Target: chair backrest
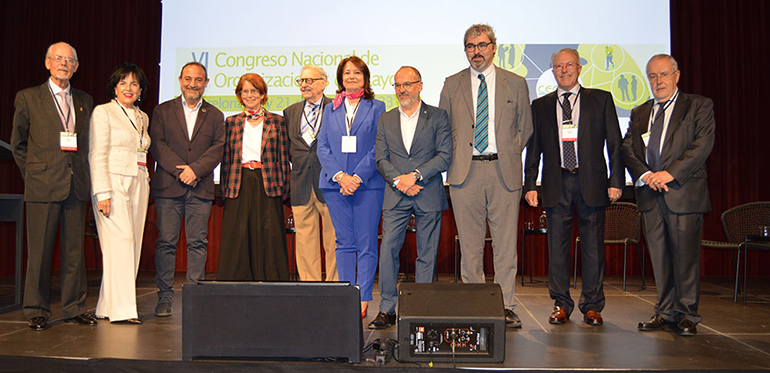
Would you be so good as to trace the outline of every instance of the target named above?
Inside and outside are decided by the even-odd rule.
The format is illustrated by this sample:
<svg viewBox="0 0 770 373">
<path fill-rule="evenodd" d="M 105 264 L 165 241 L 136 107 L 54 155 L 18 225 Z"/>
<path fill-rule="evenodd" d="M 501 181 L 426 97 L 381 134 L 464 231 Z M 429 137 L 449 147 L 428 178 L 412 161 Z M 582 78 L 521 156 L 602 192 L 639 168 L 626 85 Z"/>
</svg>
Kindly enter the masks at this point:
<svg viewBox="0 0 770 373">
<path fill-rule="evenodd" d="M 639 242 L 640 238 L 641 222 L 640 212 L 639 214 L 636 204 L 625 202 L 615 202 L 606 207 L 605 228 L 605 241 L 622 241 L 626 239 L 632 240 Z"/>
<path fill-rule="evenodd" d="M 743 243 L 746 235 L 756 235 L 760 234 L 760 226 L 770 226 L 770 201 L 759 201 L 740 205 L 727 210 L 721 216 L 722 225 L 729 242 L 736 243 Z"/>
</svg>

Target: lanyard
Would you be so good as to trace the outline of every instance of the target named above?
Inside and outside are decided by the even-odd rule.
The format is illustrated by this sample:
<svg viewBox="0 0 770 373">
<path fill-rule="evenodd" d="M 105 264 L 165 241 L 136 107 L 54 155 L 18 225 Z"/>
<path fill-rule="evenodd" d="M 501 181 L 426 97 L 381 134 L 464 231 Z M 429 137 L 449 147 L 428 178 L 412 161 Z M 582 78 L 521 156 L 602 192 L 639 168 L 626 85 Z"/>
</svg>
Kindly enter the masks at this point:
<svg viewBox="0 0 770 373">
<path fill-rule="evenodd" d="M 50 86 L 48 86 L 49 90 L 49 91 L 52 95 L 55 103 L 59 112 L 60 113 L 62 118 L 65 119 L 64 126 L 66 132 L 69 132 L 69 128 L 68 126 L 70 118 L 71 110 L 67 111 L 66 118 L 61 107 L 57 99 L 56 98 L 57 95 L 54 94 Z M 62 99 L 66 100 L 66 95 Z M 70 106 L 71 108 L 71 105 L 67 105 Z"/>
<path fill-rule="evenodd" d="M 305 119 L 307 124 L 310 126 L 313 131 L 313 134 L 317 133 L 316 132 L 316 127 L 323 113 L 323 99 L 322 99 L 320 104 L 317 105 L 319 110 L 319 115 L 317 115 L 315 121 L 311 124 L 307 116 L 306 112 L 303 108 L 303 115 Z M 308 102 L 306 104 L 313 104 Z"/>
<path fill-rule="evenodd" d="M 354 110 L 351 118 L 348 118 L 347 113 L 347 102 L 344 106 L 345 110 L 345 115 L 347 126 L 347 135 L 350 136 L 350 131 L 357 112 L 357 110 L 360 106 L 361 102 L 359 101 Z"/>
<path fill-rule="evenodd" d="M 133 127 L 137 132 L 138 133 L 140 133 L 140 148 L 143 148 L 144 127 L 140 121 L 141 129 L 141 133 L 139 130 L 131 119 L 124 107 L 116 100 L 114 101 L 117 103 L 124 113 Z"/>
<path fill-rule="evenodd" d="M 571 104 L 572 112 L 573 114 L 574 112 L 574 108 L 577 102 L 582 91 L 582 89 L 579 89 L 578 93 L 575 95 L 576 97 L 574 101 L 575 102 Z M 562 110 L 562 113 L 564 110 L 564 105 L 558 98 L 560 96 L 557 96 L 557 103 L 558 103 Z M 572 118 L 571 116 L 570 121 L 568 124 L 572 124 Z M 566 97 L 565 100 L 569 100 L 569 97 Z M 572 93 L 568 91 L 564 93 Z M 562 119 L 562 124 L 564 124 L 563 121 Z M 557 93 L 558 95 L 558 91 L 557 89 Z"/>
<path fill-rule="evenodd" d="M 654 118 L 657 117 L 658 112 L 662 111 L 662 115 L 664 115 L 664 123 L 665 121 L 665 112 L 673 103 L 677 98 L 679 93 L 678 89 L 677 91 L 672 98 L 667 101 L 663 106 L 662 109 L 660 108 L 658 110 L 655 114 L 656 115 L 650 115 L 648 126 L 648 131 L 650 130 L 651 126 L 654 121 Z"/>
</svg>

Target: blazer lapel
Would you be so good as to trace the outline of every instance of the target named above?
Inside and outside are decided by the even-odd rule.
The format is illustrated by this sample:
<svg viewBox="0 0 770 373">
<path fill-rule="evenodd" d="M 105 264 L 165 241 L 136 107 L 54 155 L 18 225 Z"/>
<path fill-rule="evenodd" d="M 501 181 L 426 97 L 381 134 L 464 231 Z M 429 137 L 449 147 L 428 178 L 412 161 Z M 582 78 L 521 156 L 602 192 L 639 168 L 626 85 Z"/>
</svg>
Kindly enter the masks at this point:
<svg viewBox="0 0 770 373">
<path fill-rule="evenodd" d="M 545 105 L 543 105 L 544 113 L 539 113 L 539 115 L 543 115 L 546 119 L 545 121 L 546 125 L 550 127 L 550 133 L 554 134 L 555 145 L 559 148 L 561 147 L 559 136 L 559 122 L 556 116 L 557 95 L 555 90 L 554 92 L 548 94 L 546 97 Z"/>
<path fill-rule="evenodd" d="M 179 96 L 175 103 L 172 107 L 177 118 L 177 122 L 179 123 L 181 130 L 184 135 L 188 139 L 188 143 L 191 139 L 188 133 L 186 118 L 183 109 L 182 105 L 184 105 L 184 101 L 183 101 L 181 96 Z"/>
<path fill-rule="evenodd" d="M 357 131 L 361 126 L 364 120 L 367 116 L 369 112 L 373 105 L 372 101 L 362 98 L 359 102 L 357 110 L 351 127 L 350 134 L 352 135 L 357 132 Z"/>
<path fill-rule="evenodd" d="M 43 109 L 49 116 L 49 122 L 56 125 L 59 132 L 63 131 L 64 125 L 63 127 L 62 121 L 58 113 L 58 110 L 54 102 L 54 98 L 51 93 L 48 86 L 48 80 L 42 85 L 40 87 L 40 104 Z"/>
<path fill-rule="evenodd" d="M 411 146 L 408 154 L 412 155 L 412 149 L 414 149 L 415 145 L 419 143 L 419 141 L 417 141 L 425 130 L 428 125 L 428 113 L 427 108 L 425 103 L 421 101 L 420 111 L 415 131 L 414 136 L 412 140 Z M 399 127 L 400 130 L 400 124 Z"/>
<path fill-rule="evenodd" d="M 661 165 L 668 164 L 666 161 L 666 156 L 671 147 L 671 142 L 673 134 L 678 128 L 690 104 L 689 98 L 680 92 L 679 97 L 675 103 L 674 110 L 670 118 L 664 142 L 663 143 L 663 148 L 661 152 Z"/>
<path fill-rule="evenodd" d="M 208 103 L 204 100 L 199 110 L 193 130 L 192 136 L 189 138 L 191 142 L 196 136 L 204 122 L 206 117 L 208 113 Z"/>
<path fill-rule="evenodd" d="M 475 108 L 473 103 L 472 90 L 472 86 L 470 76 L 471 67 L 463 71 L 460 78 L 460 91 L 467 105 L 468 111 L 472 120 L 473 120 L 475 126 Z"/>
<path fill-rule="evenodd" d="M 581 115 L 578 121 L 578 135 L 577 137 L 579 145 L 580 140 L 588 129 L 586 127 L 592 122 L 588 121 L 582 121 L 582 119 L 586 118 L 588 113 L 592 112 L 590 109 L 582 110 L 583 108 L 587 108 L 590 106 L 592 97 L 590 96 L 590 92 L 582 89 L 582 87 L 579 88 L 578 96 L 580 101 L 578 105 L 579 105 Z M 581 126 L 581 121 L 586 124 Z"/>
<path fill-rule="evenodd" d="M 83 115 L 83 103 L 79 95 L 74 94 L 74 89 L 72 95 L 75 114 L 75 132 L 80 134 L 80 130 L 86 123 L 85 117 Z"/>
<path fill-rule="evenodd" d="M 497 134 L 499 130 L 502 126 L 496 124 L 503 123 L 502 113 L 506 103 L 507 97 L 505 94 L 507 87 L 508 82 L 504 75 L 500 73 L 499 68 L 495 66 L 496 71 L 495 88 L 495 115 L 492 119 L 496 125 L 495 126 L 495 134 Z"/>
</svg>

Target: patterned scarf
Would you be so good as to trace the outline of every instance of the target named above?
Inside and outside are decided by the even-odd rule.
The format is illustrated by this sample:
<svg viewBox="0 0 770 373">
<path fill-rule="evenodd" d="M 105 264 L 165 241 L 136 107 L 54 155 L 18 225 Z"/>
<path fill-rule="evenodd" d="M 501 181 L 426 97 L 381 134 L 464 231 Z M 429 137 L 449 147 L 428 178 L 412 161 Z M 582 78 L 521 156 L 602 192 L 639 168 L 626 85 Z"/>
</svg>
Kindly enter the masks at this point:
<svg viewBox="0 0 770 373">
<path fill-rule="evenodd" d="M 363 89 L 355 93 L 349 93 L 345 91 L 342 92 L 336 95 L 334 100 L 333 103 L 333 109 L 337 109 L 342 103 L 343 98 L 354 99 L 360 98 L 364 95 L 364 91 Z"/>
<path fill-rule="evenodd" d="M 245 109 L 244 108 L 244 112 L 247 116 L 247 119 L 250 120 L 254 121 L 258 121 L 262 118 L 263 114 L 263 108 L 260 108 L 260 109 L 256 111 Z"/>
</svg>

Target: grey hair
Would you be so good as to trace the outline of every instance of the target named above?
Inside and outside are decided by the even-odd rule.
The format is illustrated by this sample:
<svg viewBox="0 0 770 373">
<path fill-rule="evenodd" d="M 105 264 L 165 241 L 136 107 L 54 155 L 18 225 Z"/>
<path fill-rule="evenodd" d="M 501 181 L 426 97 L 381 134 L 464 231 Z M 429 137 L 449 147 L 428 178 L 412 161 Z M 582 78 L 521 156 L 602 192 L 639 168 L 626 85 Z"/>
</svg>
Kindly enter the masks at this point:
<svg viewBox="0 0 770 373">
<path fill-rule="evenodd" d="M 678 71 L 678 64 L 674 57 L 668 54 L 657 54 L 653 56 L 652 56 L 649 61 L 648 61 L 646 66 L 646 70 L 648 70 L 649 66 L 649 65 L 653 60 L 660 59 L 668 59 L 669 62 L 674 71 Z"/>
<path fill-rule="evenodd" d="M 477 36 L 484 34 L 490 39 L 491 43 L 496 45 L 496 39 L 494 31 L 492 27 L 486 24 L 475 24 L 466 30 L 464 37 L 463 46 L 467 43 L 467 39 L 470 37 Z"/>
<path fill-rule="evenodd" d="M 320 74 L 321 76 L 324 80 L 328 80 L 328 78 L 327 74 L 323 68 L 319 66 L 313 65 L 304 65 L 301 70 L 300 75 L 303 71 L 308 70 L 313 70 Z"/>
<path fill-rule="evenodd" d="M 559 54 L 563 52 L 569 52 L 574 54 L 578 61 L 579 64 L 580 62 L 580 56 L 577 50 L 572 48 L 563 48 L 553 53 L 551 56 L 550 63 L 551 61 L 551 66 L 553 66 L 555 60 L 558 55 Z"/>
</svg>

